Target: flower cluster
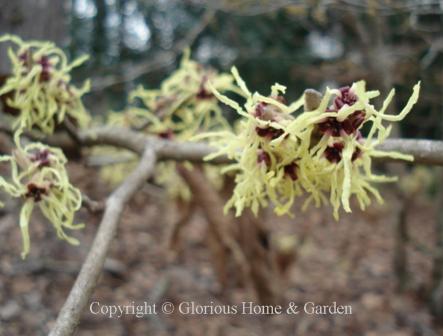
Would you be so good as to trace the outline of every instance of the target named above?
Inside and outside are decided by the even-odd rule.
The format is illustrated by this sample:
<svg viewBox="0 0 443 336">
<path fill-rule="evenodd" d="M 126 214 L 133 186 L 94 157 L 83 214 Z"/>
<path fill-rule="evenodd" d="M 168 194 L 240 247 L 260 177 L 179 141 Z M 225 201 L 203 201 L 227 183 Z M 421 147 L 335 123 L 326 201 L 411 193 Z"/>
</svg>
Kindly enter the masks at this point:
<svg viewBox="0 0 443 336">
<path fill-rule="evenodd" d="M 133 106 L 126 111 L 126 120 L 132 120 L 134 127 L 146 129 L 148 133 L 157 135 L 162 138 L 168 139 L 173 137 L 182 140 L 187 140 L 199 132 L 219 128 L 229 128 L 229 124 L 224 117 L 218 102 L 209 87 L 209 83 L 220 92 L 225 92 L 229 91 L 238 92 L 238 88 L 234 85 L 232 76 L 228 74 L 221 74 L 190 59 L 189 51 L 186 51 L 183 57 L 179 68 L 163 81 L 160 89 L 147 90 L 140 86 L 129 95 L 130 103 L 140 102 L 142 107 Z"/>
<path fill-rule="evenodd" d="M 45 217 L 53 224 L 59 238 L 66 240 L 72 244 L 78 244 L 77 240 L 67 235 L 63 229 L 77 229 L 83 226 L 73 224 L 74 214 L 81 206 L 82 199 L 80 191 L 71 185 L 65 168 L 66 158 L 60 149 L 50 147 L 40 143 L 30 143 L 23 147 L 21 137 L 24 130 L 38 129 L 45 134 L 53 134 L 56 123 L 61 123 L 67 115 L 80 126 L 85 126 L 89 121 L 89 117 L 81 101 L 81 97 L 89 88 L 89 82 L 79 89 L 70 83 L 70 70 L 86 61 L 85 56 L 69 64 L 62 50 L 56 47 L 52 43 L 35 41 L 25 42 L 16 36 L 6 35 L 0 38 L 0 42 L 10 41 L 18 47 L 7 51 L 12 65 L 12 72 L 3 87 L 0 88 L 0 96 L 6 97 L 7 108 L 17 110 L 18 114 L 12 125 L 16 148 L 11 155 L 0 156 L 0 163 L 9 163 L 11 176 L 7 178 L 0 175 L 0 188 L 12 197 L 23 199 L 23 204 L 20 215 L 20 227 L 22 232 L 23 246 L 22 258 L 25 258 L 31 248 L 28 227 L 33 208 L 37 205 Z"/>
<path fill-rule="evenodd" d="M 317 206 L 328 203 L 332 204 L 334 217 L 338 218 L 341 206 L 346 212 L 351 212 L 350 199 L 354 194 L 362 210 L 371 203 L 371 195 L 381 202 L 382 198 L 373 183 L 394 181 L 394 178 L 374 174 L 371 167 L 372 158 L 385 156 L 412 161 L 413 157 L 394 152 L 379 151 L 375 148 L 389 136 L 391 126 L 385 127 L 384 122 L 402 120 L 409 112 L 418 99 L 420 84 L 415 85 L 413 92 L 406 106 L 397 116 L 385 113 L 395 93 L 391 91 L 378 111 L 369 101 L 378 96 L 379 91 L 366 91 L 364 80 L 357 82 L 348 87 L 337 89 L 327 89 L 323 96 L 319 95 L 318 104 L 306 104 L 308 97 L 304 96 L 288 106 L 283 97 L 286 88 L 278 84 L 273 85 L 270 96 L 251 93 L 234 67 L 233 75 L 247 99 L 243 108 L 236 102 L 223 95 L 215 87 L 211 90 L 219 100 L 236 110 L 243 117 L 235 131 L 209 132 L 201 136 L 209 138 L 211 143 L 218 148 L 217 152 L 206 159 L 209 160 L 220 155 L 226 155 L 236 161 L 223 170 L 236 172 L 236 186 L 231 197 L 226 206 L 226 210 L 234 206 L 237 216 L 248 206 L 255 213 L 270 202 L 275 203 L 275 210 L 278 215 L 289 213 L 296 197 L 306 195 L 303 209 L 313 202 Z M 362 137 L 361 130 L 364 124 L 369 126 L 369 132 L 366 138 Z M 295 114 L 302 106 L 306 106 L 303 112 Z"/>
<path fill-rule="evenodd" d="M 243 93 L 235 86 L 233 78 L 230 74 L 219 73 L 190 59 L 189 51 L 186 51 L 180 63 L 180 67 L 164 80 L 160 88 L 148 90 L 140 86 L 129 95 L 130 107 L 123 113 L 110 113 L 107 123 L 113 125 L 134 128 L 163 139 L 173 139 L 177 141 L 184 141 L 188 140 L 200 132 L 223 129 L 230 129 L 230 125 L 224 117 L 219 103 L 209 87 L 209 83 L 219 91 L 225 93 L 229 91 L 239 93 Z M 162 162 L 157 165 L 154 177 L 156 183 L 164 187 L 171 196 L 186 199 L 190 198 L 190 192 L 176 172 L 175 162 Z M 124 176 L 132 163 L 125 164 L 120 163 L 102 168 L 102 176 L 114 183 L 119 181 L 119 177 Z M 205 170 L 209 175 L 216 176 L 209 171 L 220 169 L 213 166 L 206 166 Z M 99 155 L 107 150 L 105 148 L 94 151 Z M 216 185 L 222 184 L 219 180 L 213 180 Z"/>
<path fill-rule="evenodd" d="M 77 229 L 84 226 L 73 224 L 74 214 L 81 206 L 81 192 L 70 184 L 65 167 L 66 159 L 60 149 L 50 147 L 40 143 L 32 143 L 22 148 L 18 147 L 11 156 L 0 156 L 0 162 L 9 163 L 11 174 L 9 179 L 0 176 L 0 188 L 12 197 L 24 199 L 20 215 L 20 227 L 22 232 L 23 246 L 22 258 L 25 258 L 30 249 L 30 240 L 28 226 L 33 209 L 37 204 L 45 217 L 53 224 L 59 238 L 67 241 L 72 244 L 77 245 L 78 241 L 65 233 L 64 228 Z"/>
<path fill-rule="evenodd" d="M 0 96 L 7 96 L 6 103 L 8 107 L 20 111 L 12 127 L 19 132 L 36 127 L 45 134 L 52 134 L 56 123 L 61 123 L 67 115 L 80 126 L 84 126 L 89 122 L 89 117 L 81 101 L 81 96 L 89 90 L 89 82 L 85 83 L 80 89 L 70 83 L 70 71 L 84 62 L 88 57 L 81 57 L 70 64 L 61 49 L 57 48 L 53 43 L 36 41 L 25 42 L 16 36 L 6 35 L 0 38 L 0 42 L 9 41 L 16 45 L 16 49 L 10 48 L 8 53 L 12 66 L 12 72 L 5 84 L 0 90 Z"/>
</svg>

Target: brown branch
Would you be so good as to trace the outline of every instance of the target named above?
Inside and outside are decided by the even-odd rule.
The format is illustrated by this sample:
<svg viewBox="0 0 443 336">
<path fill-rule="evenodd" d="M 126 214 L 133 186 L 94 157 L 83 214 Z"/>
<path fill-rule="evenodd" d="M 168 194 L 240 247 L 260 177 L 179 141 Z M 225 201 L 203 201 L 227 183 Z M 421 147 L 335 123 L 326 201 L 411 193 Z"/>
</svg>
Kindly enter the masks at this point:
<svg viewBox="0 0 443 336">
<path fill-rule="evenodd" d="M 177 170 L 188 186 L 191 190 L 196 202 L 202 210 L 209 224 L 209 228 L 212 232 L 215 238 L 216 242 L 229 251 L 230 251 L 239 270 L 240 270 L 243 282 L 246 289 L 250 289 L 250 286 L 253 282 L 251 276 L 251 271 L 247 260 L 237 241 L 232 236 L 232 232 L 228 232 L 234 219 L 227 215 L 223 215 L 223 207 L 224 201 L 216 190 L 211 185 L 202 171 L 198 168 L 190 170 L 178 164 Z M 220 274 L 222 286 L 226 285 L 223 278 L 227 278 L 227 274 Z M 226 261 L 224 250 L 217 256 Z M 224 270 L 225 262 L 220 267 Z M 217 263 L 219 258 L 215 258 L 214 262 Z"/>
<path fill-rule="evenodd" d="M 414 163 L 432 165 L 443 165 L 443 141 L 408 139 L 388 139 L 376 148 L 387 151 L 397 151 L 401 153 L 414 156 Z M 194 162 L 202 162 L 204 157 L 214 152 L 214 148 L 204 143 L 181 143 L 169 141 L 158 141 L 159 145 L 159 159 L 166 160 L 166 159 L 180 161 L 188 160 Z M 210 163 L 219 164 L 225 164 L 233 161 L 224 156 L 222 156 L 210 161 Z M 381 157 L 376 160 L 387 162 L 398 161 L 402 162 L 402 160 L 398 160 L 388 157 Z"/>
<path fill-rule="evenodd" d="M 133 161 L 135 161 L 138 159 L 132 154 L 128 153 L 128 154 L 117 153 L 114 155 L 95 155 L 88 157 L 86 162 L 86 166 L 91 167 L 100 167 L 119 164 L 126 163 Z"/>
<path fill-rule="evenodd" d="M 107 200 L 104 214 L 95 238 L 86 259 L 65 303 L 62 308 L 55 323 L 55 325 L 50 334 L 52 336 L 59 336 L 72 335 L 75 331 L 80 319 L 82 313 L 86 307 L 99 278 L 111 243 L 114 236 L 123 210 L 125 205 L 140 187 L 149 177 L 153 172 L 156 160 L 156 156 L 154 148 L 146 144 L 141 160 L 138 166 L 128 177 L 110 196 Z"/>
<path fill-rule="evenodd" d="M 204 143 L 196 142 L 187 142 L 181 143 L 173 141 L 164 140 L 141 134 L 127 129 L 102 127 L 88 130 L 80 133 L 80 137 L 85 145 L 109 145 L 124 148 L 140 154 L 146 141 L 156 144 L 157 152 L 159 160 L 168 160 L 183 161 L 200 162 L 204 161 L 204 157 L 214 152 L 214 148 Z M 387 151 L 397 151 L 404 154 L 414 155 L 414 163 L 433 165 L 443 165 L 443 141 L 412 139 L 388 139 L 376 148 Z M 210 161 L 212 164 L 224 164 L 232 162 L 227 157 L 222 156 Z M 396 160 L 388 157 L 378 158 L 379 161 L 391 162 Z"/>
<path fill-rule="evenodd" d="M 146 142 L 155 144 L 157 154 L 159 160 L 172 160 L 179 161 L 202 162 L 205 157 L 213 152 L 214 148 L 203 143 L 193 142 L 181 143 L 173 141 L 163 140 L 156 137 L 148 136 L 141 133 L 133 131 L 129 129 L 113 127 L 100 127 L 91 129 L 78 133 L 84 146 L 107 145 L 114 146 L 120 148 L 124 148 L 139 154 L 142 152 Z M 213 163 L 218 164 L 231 162 L 225 157 L 221 157 L 211 161 Z M 54 144 L 55 140 L 50 142 Z"/>
<path fill-rule="evenodd" d="M 94 128 L 83 131 L 79 133 L 79 137 L 84 146 L 107 145 L 127 149 L 139 154 L 143 153 L 148 138 L 144 135 L 124 128 L 104 127 Z"/>
<path fill-rule="evenodd" d="M 93 213 L 97 213 L 102 212 L 105 210 L 105 206 L 104 202 L 92 200 L 88 195 L 84 194 L 82 194 L 82 206 L 86 208 L 89 212 Z"/>
<path fill-rule="evenodd" d="M 124 128 L 112 127 L 98 127 L 79 132 L 78 136 L 84 146 L 108 145 L 130 150 L 141 155 L 147 142 L 155 144 L 158 157 L 159 160 L 190 161 L 191 162 L 203 162 L 205 157 L 210 154 L 214 153 L 215 149 L 207 144 L 199 142 L 178 142 L 165 140 L 150 136 Z M 376 148 L 387 151 L 397 151 L 401 153 L 414 156 L 414 163 L 422 164 L 443 166 L 443 141 L 419 139 L 387 139 Z M 72 142 L 69 138 L 59 134 L 48 138 L 44 141 L 52 146 L 58 146 L 64 148 L 73 146 Z M 232 162 L 224 155 L 210 161 L 213 164 L 224 164 Z M 394 158 L 384 157 L 376 160 L 387 162 L 398 161 Z"/>
</svg>

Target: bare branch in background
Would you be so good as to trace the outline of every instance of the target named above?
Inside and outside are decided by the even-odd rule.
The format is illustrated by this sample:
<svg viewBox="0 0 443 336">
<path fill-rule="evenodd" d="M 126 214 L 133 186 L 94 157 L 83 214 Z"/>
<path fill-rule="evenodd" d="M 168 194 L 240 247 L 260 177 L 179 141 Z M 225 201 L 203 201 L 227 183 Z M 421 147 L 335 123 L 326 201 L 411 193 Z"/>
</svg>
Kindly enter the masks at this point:
<svg viewBox="0 0 443 336">
<path fill-rule="evenodd" d="M 377 15 L 390 16 L 412 11 L 416 14 L 421 15 L 431 13 L 442 12 L 438 7 L 441 2 L 436 0 L 426 2 L 413 0 L 411 1 L 394 1 L 382 3 L 379 2 L 375 3 L 357 0 L 323 0 L 313 4 L 302 0 L 252 1 L 228 1 L 214 1 L 214 4 L 218 10 L 235 15 L 244 16 L 257 16 L 271 13 L 290 6 L 296 6 L 302 9 L 307 10 L 312 7 L 321 8 L 338 8 L 342 11 L 358 13 L 367 13 L 373 11 L 377 11 Z"/>
<path fill-rule="evenodd" d="M 241 248 L 238 243 L 234 238 L 232 232 L 232 228 L 233 218 L 228 215 L 223 215 L 224 200 L 210 183 L 202 171 L 198 169 L 189 170 L 181 165 L 178 165 L 178 172 L 190 188 L 198 206 L 202 209 L 205 216 L 209 224 L 209 230 L 212 234 L 214 238 L 214 243 L 220 246 L 221 253 L 214 258 L 214 263 L 220 263 L 221 272 L 224 273 L 226 263 L 226 250 L 230 251 L 237 266 L 240 272 L 245 288 L 250 290 L 253 282 L 250 266 Z M 219 274 L 222 285 L 226 285 L 227 274 Z"/>
<path fill-rule="evenodd" d="M 135 65 L 130 64 L 123 64 L 120 69 L 121 75 L 111 75 L 100 78 L 97 78 L 92 81 L 94 83 L 91 88 L 91 92 L 101 91 L 114 85 L 132 81 L 147 73 L 161 69 L 172 64 L 179 53 L 183 51 L 186 47 L 191 46 L 196 39 L 211 21 L 214 16 L 215 12 L 212 8 L 208 8 L 202 17 L 200 21 L 184 38 L 177 42 L 175 46 L 169 51 L 160 52 L 156 55 L 149 58 L 146 62 L 141 62 Z"/>
<path fill-rule="evenodd" d="M 271 13 L 280 9 L 290 6 L 299 6 L 307 9 L 310 6 L 304 2 L 306 1 L 284 0 L 278 1 L 270 1 L 264 4 L 260 2 L 254 1 L 243 1 L 237 2 L 233 5 L 231 4 L 227 4 L 228 1 L 213 1 L 214 5 L 218 10 L 231 13 L 235 15 L 244 16 L 256 16 Z"/>
<path fill-rule="evenodd" d="M 88 195 L 84 194 L 82 194 L 82 206 L 86 208 L 89 211 L 93 213 L 96 213 L 101 212 L 105 210 L 105 205 L 103 202 L 92 200 Z"/>
</svg>

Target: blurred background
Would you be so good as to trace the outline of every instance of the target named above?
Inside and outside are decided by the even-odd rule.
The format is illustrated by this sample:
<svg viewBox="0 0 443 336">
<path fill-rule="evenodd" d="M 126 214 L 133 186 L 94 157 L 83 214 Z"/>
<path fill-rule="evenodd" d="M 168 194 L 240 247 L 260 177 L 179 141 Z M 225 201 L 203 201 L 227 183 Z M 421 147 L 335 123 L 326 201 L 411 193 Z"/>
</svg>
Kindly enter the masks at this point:
<svg viewBox="0 0 443 336">
<path fill-rule="evenodd" d="M 292 218 L 279 218 L 265 212 L 258 218 L 239 219 L 247 229 L 240 244 L 253 245 L 245 254 L 254 273 L 253 280 L 235 278 L 237 264 L 229 254 L 217 253 L 206 219 L 196 205 L 175 204 L 154 187 L 147 186 L 127 210 L 94 298 L 108 304 L 123 304 L 133 301 L 178 302 L 192 300 L 200 303 L 237 304 L 242 301 L 273 302 L 307 302 L 349 304 L 354 308 L 352 316 L 181 316 L 109 319 L 85 312 L 78 335 L 143 335 L 439 335 L 443 335 L 443 221 L 442 173 L 437 169 L 417 166 L 389 165 L 380 168 L 403 176 L 399 184 L 381 190 L 387 203 L 374 206 L 365 213 L 357 211 L 335 223 L 328 209 L 312 210 Z M 384 97 L 393 86 L 397 91 L 392 113 L 403 107 L 418 79 L 423 81 L 419 104 L 394 132 L 395 137 L 441 139 L 443 128 L 443 0 L 213 0 L 59 0 L 0 0 L 0 33 L 14 33 L 25 39 L 54 40 L 72 59 L 83 54 L 90 54 L 90 60 L 73 73 L 75 83 L 91 78 L 92 88 L 84 101 L 93 115 L 102 115 L 111 110 L 118 111 L 125 107 L 128 93 L 140 84 L 147 88 L 156 88 L 169 73 L 176 69 L 184 49 L 190 47 L 193 59 L 226 72 L 234 64 L 250 88 L 267 94 L 270 86 L 276 82 L 288 86 L 287 97 L 290 102 L 300 96 L 306 88 L 340 87 L 365 78 L 370 89 L 379 89 Z M 94 234 L 99 219 L 83 211 L 79 216 L 90 225 L 80 235 L 83 247 L 79 249 L 55 240 L 51 229 L 44 220 L 35 220 L 33 254 L 24 262 L 19 259 L 20 237 L 16 226 L 17 206 L 11 203 L 0 215 L 0 335 L 43 335 L 47 333 L 75 277 Z M 96 199 L 103 199 L 110 189 L 79 161 L 71 163 L 70 172 L 75 183 Z M 8 75 L 9 65 L 4 46 L 0 46 L 0 80 Z M 183 226 L 180 237 L 169 238 L 177 226 Z"/>
</svg>

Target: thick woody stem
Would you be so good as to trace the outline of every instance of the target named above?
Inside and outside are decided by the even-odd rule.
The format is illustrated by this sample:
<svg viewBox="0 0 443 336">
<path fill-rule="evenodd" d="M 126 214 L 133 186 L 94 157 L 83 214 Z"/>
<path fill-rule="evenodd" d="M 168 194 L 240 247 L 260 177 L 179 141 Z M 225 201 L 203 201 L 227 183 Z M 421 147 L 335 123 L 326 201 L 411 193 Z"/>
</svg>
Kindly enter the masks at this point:
<svg viewBox="0 0 443 336">
<path fill-rule="evenodd" d="M 113 127 L 98 127 L 79 132 L 78 136 L 83 146 L 106 145 L 113 146 L 126 149 L 141 154 L 147 141 L 154 143 L 158 146 L 158 160 L 188 161 L 193 162 L 203 162 L 205 156 L 212 154 L 216 149 L 204 143 L 194 142 L 186 142 L 182 143 L 160 139 L 145 135 L 125 128 Z M 414 163 L 422 164 L 443 166 L 443 141 L 428 140 L 420 139 L 387 139 L 376 148 L 380 150 L 395 151 L 414 156 Z M 64 148 L 71 148 L 76 145 L 70 138 L 60 134 L 48 138 L 45 142 L 49 145 Z M 232 162 L 225 156 L 221 156 L 209 161 L 213 164 L 224 164 Z M 376 158 L 378 161 L 391 162 L 396 160 L 389 157 Z M 7 130 L 3 130 L 7 133 L 13 133 Z M 0 125 L 0 132 L 2 128 Z"/>
<path fill-rule="evenodd" d="M 80 137 L 85 145 L 109 145 L 124 148 L 141 154 L 146 140 L 156 144 L 158 157 L 159 160 L 166 160 L 200 162 L 204 162 L 204 157 L 214 152 L 215 148 L 203 143 L 195 142 L 186 142 L 182 143 L 160 139 L 148 136 L 123 128 L 113 128 L 105 127 L 88 130 L 80 133 Z M 391 151 L 396 151 L 414 156 L 414 163 L 433 165 L 443 165 L 443 141 L 408 139 L 387 139 L 376 148 L 380 150 Z M 209 162 L 216 164 L 223 164 L 232 162 L 226 156 L 221 156 Z M 397 160 L 387 157 L 377 158 L 377 160 L 389 162 Z"/>
</svg>

